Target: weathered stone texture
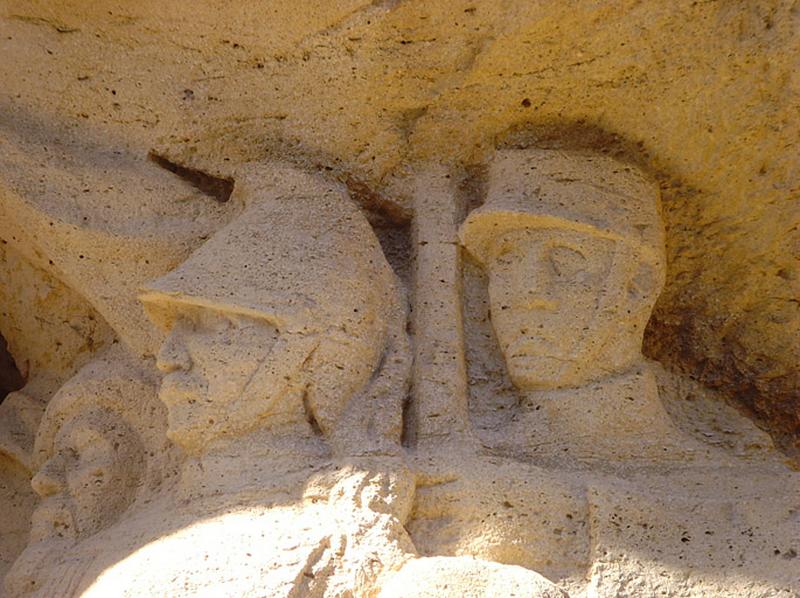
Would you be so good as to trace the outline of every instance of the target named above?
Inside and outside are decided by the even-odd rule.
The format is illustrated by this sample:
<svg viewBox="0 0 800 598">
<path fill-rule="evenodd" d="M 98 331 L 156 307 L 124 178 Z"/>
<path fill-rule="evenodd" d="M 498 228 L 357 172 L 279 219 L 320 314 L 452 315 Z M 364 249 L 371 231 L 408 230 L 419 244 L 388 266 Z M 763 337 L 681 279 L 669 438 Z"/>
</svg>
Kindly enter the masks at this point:
<svg viewBox="0 0 800 598">
<path fill-rule="evenodd" d="M 10 595 L 217 594 L 296 596 L 454 595 L 613 596 L 635 594 L 768 596 L 798 593 L 798 475 L 784 461 L 800 452 L 800 7 L 798 0 L 712 1 L 333 0 L 76 2 L 1 0 L 0 15 L 0 332 L 15 363 L 0 365 L 0 510 L 14 515 L 0 529 L 0 571 Z M 725 398 L 767 429 L 785 453 L 726 403 Z"/>
<path fill-rule="evenodd" d="M 669 283 L 658 307 L 649 350 L 723 389 L 762 416 L 776 431 L 797 431 L 798 289 L 797 116 L 800 11 L 792 0 L 749 2 L 591 2 L 568 6 L 556 2 L 306 2 L 166 4 L 159 2 L 73 4 L 7 1 L 2 7 L 3 99 L 7 138 L 25 117 L 83 138 L 93 130 L 110 150 L 132 150 L 139 156 L 157 146 L 216 172 L 228 163 L 277 153 L 309 158 L 380 191 L 416 159 L 479 160 L 503 131 L 516 124 L 585 123 L 626 139 L 638 151 L 641 160 L 662 174 L 669 257 Z"/>
</svg>

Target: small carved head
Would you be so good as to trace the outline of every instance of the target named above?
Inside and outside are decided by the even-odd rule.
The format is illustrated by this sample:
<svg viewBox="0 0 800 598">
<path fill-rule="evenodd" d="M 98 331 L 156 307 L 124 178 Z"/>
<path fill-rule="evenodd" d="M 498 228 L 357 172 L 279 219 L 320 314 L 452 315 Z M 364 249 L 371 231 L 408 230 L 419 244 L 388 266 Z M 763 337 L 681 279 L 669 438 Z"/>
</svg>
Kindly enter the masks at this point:
<svg viewBox="0 0 800 598">
<path fill-rule="evenodd" d="M 66 413 L 57 405 L 44 416 L 63 420 L 54 438 L 52 452 L 36 473 L 31 482 L 34 490 L 42 499 L 33 516 L 31 542 L 35 543 L 53 538 L 82 538 L 90 536 L 117 519 L 131 502 L 143 472 L 144 449 L 137 435 L 119 413 L 106 407 L 88 407 L 77 412 Z M 58 394 L 53 401 L 61 402 Z"/>
<path fill-rule="evenodd" d="M 41 500 L 33 514 L 29 543 L 7 576 L 7 585 L 19 592 L 36 589 L 41 570 L 41 560 L 63 552 L 69 546 L 85 539 L 114 524 L 133 502 L 139 490 L 147 484 L 147 451 L 153 450 L 155 439 L 163 430 L 158 426 L 159 412 L 155 399 L 155 385 L 140 372 L 117 360 L 124 351 L 113 350 L 90 363 L 64 385 L 49 402 L 36 436 L 35 459 L 38 467 L 31 484 Z"/>
<path fill-rule="evenodd" d="M 243 434 L 260 427 L 303 424 L 309 419 L 324 435 L 330 435 L 348 400 L 368 382 L 379 363 L 388 340 L 388 321 L 398 306 L 394 277 L 364 216 L 338 187 L 324 186 L 314 177 L 297 172 L 297 188 L 270 193 L 250 205 L 241 216 L 195 252 L 182 266 L 148 286 L 141 298 L 152 320 L 169 333 L 156 360 L 164 375 L 159 396 L 168 408 L 169 437 L 189 452 L 202 452 L 215 439 Z"/>
<path fill-rule="evenodd" d="M 577 386 L 622 370 L 641 357 L 642 334 L 664 281 L 663 234 L 658 203 L 658 189 L 633 168 L 603 156 L 547 150 L 508 150 L 499 152 L 491 167 L 486 203 L 469 215 L 460 232 L 463 246 L 486 270 L 492 324 L 514 385 L 523 389 Z"/>
</svg>

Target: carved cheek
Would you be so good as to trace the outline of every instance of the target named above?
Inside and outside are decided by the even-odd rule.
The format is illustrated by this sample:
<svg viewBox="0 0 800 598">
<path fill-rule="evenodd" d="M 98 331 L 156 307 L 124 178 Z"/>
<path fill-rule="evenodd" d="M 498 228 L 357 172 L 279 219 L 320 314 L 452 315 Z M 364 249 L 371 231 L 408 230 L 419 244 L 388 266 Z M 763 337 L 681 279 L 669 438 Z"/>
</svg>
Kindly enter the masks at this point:
<svg viewBox="0 0 800 598">
<path fill-rule="evenodd" d="M 233 337 L 233 333 L 215 336 L 205 348 L 205 354 L 202 360 L 198 360 L 198 373 L 207 381 L 208 387 L 207 400 L 214 404 L 221 404 L 233 402 L 242 394 L 245 384 L 251 377 L 257 366 L 249 352 Z"/>
<path fill-rule="evenodd" d="M 67 472 L 67 479 L 71 494 L 81 502 L 92 501 L 99 501 L 111 481 L 111 474 L 113 467 L 113 457 L 109 455 L 99 455 L 88 458 L 81 458 L 74 469 Z"/>
<path fill-rule="evenodd" d="M 220 370 L 209 373 L 208 395 L 207 398 L 209 407 L 222 405 L 233 402 L 240 396 L 243 390 L 245 380 L 248 378 L 241 369 L 241 364 L 235 363 L 229 363 L 222 366 Z"/>
<path fill-rule="evenodd" d="M 500 345 L 503 350 L 514 341 L 513 334 L 514 327 L 513 323 L 515 310 L 513 305 L 514 297 L 514 290 L 506 274 L 501 275 L 495 274 L 491 277 L 488 289 L 490 308 L 490 319 Z"/>
</svg>

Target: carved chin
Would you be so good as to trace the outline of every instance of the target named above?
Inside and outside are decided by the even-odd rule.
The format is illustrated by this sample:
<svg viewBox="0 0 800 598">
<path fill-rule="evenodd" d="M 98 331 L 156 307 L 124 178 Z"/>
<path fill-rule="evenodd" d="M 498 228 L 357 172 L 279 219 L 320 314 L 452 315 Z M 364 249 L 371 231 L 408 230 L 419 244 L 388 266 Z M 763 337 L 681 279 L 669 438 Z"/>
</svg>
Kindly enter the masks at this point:
<svg viewBox="0 0 800 598">
<path fill-rule="evenodd" d="M 74 503 L 68 499 L 57 497 L 51 497 L 43 500 L 32 516 L 31 539 L 32 543 L 46 542 L 50 540 L 74 539 L 77 535 L 75 509 Z"/>
<path fill-rule="evenodd" d="M 166 434 L 169 440 L 178 446 L 186 450 L 191 451 L 195 449 L 199 443 L 198 434 L 196 429 L 189 425 L 185 421 L 175 422 L 171 416 L 168 422 L 168 429 Z"/>
<path fill-rule="evenodd" d="M 509 375 L 513 384 L 521 390 L 550 389 L 574 385 L 578 382 L 574 362 L 559 357 L 534 355 L 512 356 L 507 359 L 507 364 Z"/>
<path fill-rule="evenodd" d="M 167 437 L 176 445 L 189 452 L 195 452 L 207 444 L 215 436 L 214 431 L 216 426 L 198 414 L 196 405 L 187 404 L 171 407 L 168 412 L 168 424 Z"/>
</svg>

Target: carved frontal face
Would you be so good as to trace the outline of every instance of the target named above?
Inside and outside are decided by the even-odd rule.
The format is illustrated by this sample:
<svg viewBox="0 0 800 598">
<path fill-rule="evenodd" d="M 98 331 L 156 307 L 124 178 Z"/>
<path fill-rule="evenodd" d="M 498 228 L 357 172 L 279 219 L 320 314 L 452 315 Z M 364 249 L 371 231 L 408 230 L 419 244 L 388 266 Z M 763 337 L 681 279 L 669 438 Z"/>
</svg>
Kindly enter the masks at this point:
<svg viewBox="0 0 800 598">
<path fill-rule="evenodd" d="M 641 266 L 624 243 L 572 230 L 522 228 L 506 232 L 495 241 L 491 259 L 487 264 L 491 320 L 512 381 L 520 388 L 552 388 L 575 385 L 604 376 L 638 357 L 642 335 L 655 296 L 652 270 Z"/>
<path fill-rule="evenodd" d="M 244 415 L 252 413 L 253 401 L 260 403 L 257 409 L 262 415 L 270 411 L 272 399 L 279 393 L 259 376 L 271 367 L 268 358 L 278 342 L 278 330 L 263 320 L 198 307 L 184 306 L 158 356 L 157 365 L 164 375 L 158 396 L 168 409 L 168 437 L 186 448 L 194 449 L 223 434 L 234 434 L 253 424 Z"/>
<path fill-rule="evenodd" d="M 90 536 L 117 519 L 129 504 L 142 475 L 144 451 L 138 438 L 131 428 L 114 412 L 100 408 L 92 408 L 77 414 L 62 425 L 55 437 L 52 454 L 32 480 L 32 486 L 42 499 L 33 516 L 31 544 L 51 539 L 70 538 L 76 539 Z"/>
</svg>

